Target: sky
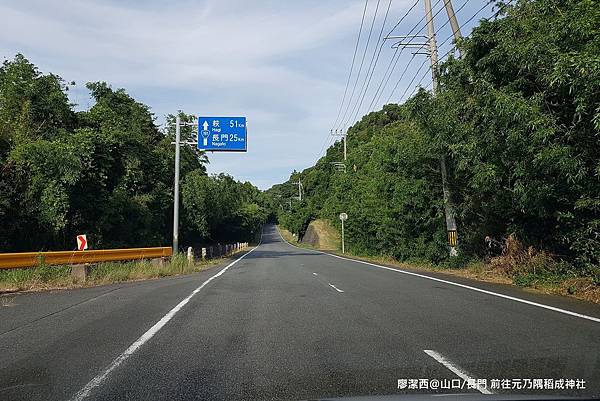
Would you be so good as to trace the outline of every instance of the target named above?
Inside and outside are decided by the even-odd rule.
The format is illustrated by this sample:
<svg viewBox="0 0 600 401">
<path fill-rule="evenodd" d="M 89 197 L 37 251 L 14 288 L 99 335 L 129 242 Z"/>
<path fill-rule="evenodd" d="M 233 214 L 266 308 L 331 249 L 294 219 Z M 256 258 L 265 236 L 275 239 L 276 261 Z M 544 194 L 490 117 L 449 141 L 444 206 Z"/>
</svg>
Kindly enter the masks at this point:
<svg viewBox="0 0 600 401">
<path fill-rule="evenodd" d="M 210 153 L 209 173 L 226 173 L 242 181 L 250 181 L 261 189 L 286 181 L 292 171 L 311 167 L 336 138 L 329 135 L 331 130 L 346 128 L 369 111 L 378 110 L 387 102 L 402 102 L 419 84 L 429 89 L 432 83 L 425 54 L 411 54 L 417 49 L 406 49 L 394 59 L 393 40 L 379 40 L 387 35 L 425 34 L 423 0 L 368 0 L 358 48 L 354 54 L 366 0 L 197 0 L 105 0 L 3 0 L 0 6 L 0 59 L 10 59 L 21 52 L 44 73 L 53 73 L 76 83 L 68 95 L 78 111 L 93 106 L 85 82 L 105 81 L 114 88 L 123 88 L 137 100 L 149 106 L 156 117 L 157 124 L 163 124 L 165 115 L 181 110 L 189 114 L 208 116 L 247 116 L 248 151 L 244 153 Z M 490 17 L 495 10 L 484 0 L 452 0 L 463 35 L 468 35 L 481 18 Z M 441 0 L 432 0 L 435 27 L 440 57 L 452 48 L 451 32 Z M 356 62 L 348 80 L 353 58 Z M 390 29 L 407 15 L 395 29 Z M 380 83 L 383 90 L 376 96 Z"/>
</svg>

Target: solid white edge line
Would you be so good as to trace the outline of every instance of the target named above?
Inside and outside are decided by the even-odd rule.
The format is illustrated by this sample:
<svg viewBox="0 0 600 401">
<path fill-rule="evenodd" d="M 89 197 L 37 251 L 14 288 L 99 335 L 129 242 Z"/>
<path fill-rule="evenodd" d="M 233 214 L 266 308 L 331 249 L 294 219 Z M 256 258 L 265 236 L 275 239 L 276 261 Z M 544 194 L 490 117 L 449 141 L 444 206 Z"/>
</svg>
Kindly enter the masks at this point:
<svg viewBox="0 0 600 401">
<path fill-rule="evenodd" d="M 466 381 L 471 380 L 477 380 L 455 364 L 450 361 L 446 358 L 435 351 L 431 350 L 424 350 L 424 352 L 444 366 L 466 382 Z M 486 388 L 480 388 L 477 385 L 475 389 L 484 394 L 494 394 Z"/>
<path fill-rule="evenodd" d="M 337 291 L 341 293 L 344 293 L 344 291 L 338 288 L 334 285 L 330 283 L 328 283 L 328 285 L 335 289 Z"/>
<path fill-rule="evenodd" d="M 326 252 L 311 250 L 311 251 L 322 254 L 341 259 L 354 262 L 376 267 L 395 272 L 405 274 L 456 286 L 478 292 L 518 302 L 533 306 L 538 307 L 568 315 L 600 323 L 600 318 L 582 314 L 559 308 L 507 295 L 475 287 L 425 275 L 408 271 L 402 270 L 398 268 L 394 268 L 383 266 L 368 262 L 344 257 Z M 279 233 L 283 241 L 289 245 L 297 248 L 305 250 L 290 243 L 284 239 L 280 232 Z"/>
<path fill-rule="evenodd" d="M 99 374 L 91 380 L 77 393 L 71 399 L 71 401 L 82 401 L 89 395 L 92 390 L 100 385 L 109 375 L 113 371 L 120 365 L 130 356 L 149 340 L 162 328 L 166 325 L 177 312 L 190 301 L 192 297 L 196 294 L 210 282 L 224 273 L 232 266 L 259 247 L 260 243 L 258 245 L 238 258 L 217 273 L 212 276 L 205 281 L 188 296 L 181 301 L 166 314 L 162 318 L 143 334 L 109 365 Z M 262 243 L 262 234 L 261 241 Z"/>
</svg>

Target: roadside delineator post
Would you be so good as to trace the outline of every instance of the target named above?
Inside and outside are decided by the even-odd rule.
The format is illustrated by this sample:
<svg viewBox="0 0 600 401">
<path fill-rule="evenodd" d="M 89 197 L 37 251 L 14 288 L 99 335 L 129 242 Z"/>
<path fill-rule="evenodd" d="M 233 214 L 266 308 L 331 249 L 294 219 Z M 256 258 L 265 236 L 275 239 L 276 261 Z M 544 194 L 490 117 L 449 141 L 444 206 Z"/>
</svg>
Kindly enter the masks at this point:
<svg viewBox="0 0 600 401">
<path fill-rule="evenodd" d="M 194 258 L 193 249 L 192 247 L 188 247 L 187 252 L 187 261 L 189 265 L 192 265 L 194 262 Z"/>
</svg>

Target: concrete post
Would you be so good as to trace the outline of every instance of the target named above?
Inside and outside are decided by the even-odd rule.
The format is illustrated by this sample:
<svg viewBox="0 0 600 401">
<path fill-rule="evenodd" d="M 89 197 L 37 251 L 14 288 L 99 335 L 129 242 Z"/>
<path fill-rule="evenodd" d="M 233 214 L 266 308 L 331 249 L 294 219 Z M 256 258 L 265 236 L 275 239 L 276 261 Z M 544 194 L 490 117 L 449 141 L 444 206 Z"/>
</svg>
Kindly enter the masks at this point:
<svg viewBox="0 0 600 401">
<path fill-rule="evenodd" d="M 82 264 L 78 264 L 76 265 L 72 265 L 71 268 L 71 275 L 73 280 L 78 283 L 85 283 L 89 274 L 90 269 L 89 265 Z"/>
<path fill-rule="evenodd" d="M 193 249 L 192 247 L 188 247 L 187 252 L 187 259 L 188 265 L 192 265 L 194 262 L 194 258 Z"/>
<path fill-rule="evenodd" d="M 165 263 L 166 259 L 167 258 L 161 257 L 159 258 L 155 258 L 150 261 L 152 265 L 160 267 L 163 267 Z"/>
<path fill-rule="evenodd" d="M 207 256 L 207 250 L 206 248 L 202 248 L 201 253 L 202 260 L 205 260 Z"/>
<path fill-rule="evenodd" d="M 175 151 L 174 193 L 173 227 L 173 241 L 172 245 L 173 251 L 173 255 L 176 255 L 178 251 L 178 235 L 179 213 L 179 198 L 180 156 L 180 128 L 181 122 L 179 112 L 176 117 L 176 128 Z"/>
</svg>

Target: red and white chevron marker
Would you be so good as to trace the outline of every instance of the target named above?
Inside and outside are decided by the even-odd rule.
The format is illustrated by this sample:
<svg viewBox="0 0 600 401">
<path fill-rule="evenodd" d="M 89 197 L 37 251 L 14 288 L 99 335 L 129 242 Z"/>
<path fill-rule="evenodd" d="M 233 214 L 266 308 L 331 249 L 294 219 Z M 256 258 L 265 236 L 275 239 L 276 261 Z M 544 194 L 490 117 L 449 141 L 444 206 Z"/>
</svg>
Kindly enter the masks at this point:
<svg viewBox="0 0 600 401">
<path fill-rule="evenodd" d="M 79 251 L 82 251 L 88 249 L 88 245 L 86 236 L 85 234 L 83 235 L 77 235 L 76 240 L 77 238 L 77 247 Z"/>
</svg>

